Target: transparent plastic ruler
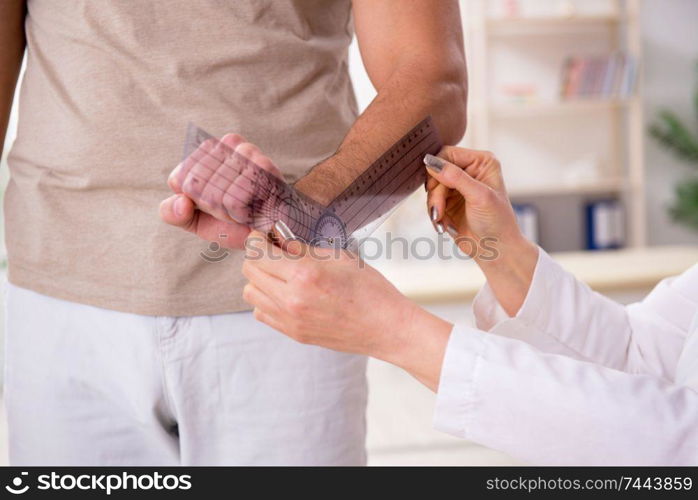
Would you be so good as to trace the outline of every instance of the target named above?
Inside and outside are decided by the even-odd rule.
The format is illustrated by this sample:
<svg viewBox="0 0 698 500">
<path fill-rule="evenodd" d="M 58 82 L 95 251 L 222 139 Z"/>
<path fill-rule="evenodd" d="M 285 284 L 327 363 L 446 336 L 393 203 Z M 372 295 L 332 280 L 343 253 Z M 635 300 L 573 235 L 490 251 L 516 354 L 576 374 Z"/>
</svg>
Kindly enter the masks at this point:
<svg viewBox="0 0 698 500">
<path fill-rule="evenodd" d="M 274 174 L 256 164 L 227 145 L 194 125 L 189 126 L 185 148 L 185 157 L 177 173 L 182 188 L 201 209 L 220 217 L 226 217 L 264 232 L 270 231 L 277 220 L 283 220 L 297 237 L 313 245 L 327 247 L 355 248 L 410 194 L 425 182 L 426 176 L 423 161 L 424 154 L 437 154 L 441 147 L 439 136 L 431 117 L 427 117 L 401 138 L 373 163 L 327 206 L 323 206 L 299 192 Z"/>
</svg>

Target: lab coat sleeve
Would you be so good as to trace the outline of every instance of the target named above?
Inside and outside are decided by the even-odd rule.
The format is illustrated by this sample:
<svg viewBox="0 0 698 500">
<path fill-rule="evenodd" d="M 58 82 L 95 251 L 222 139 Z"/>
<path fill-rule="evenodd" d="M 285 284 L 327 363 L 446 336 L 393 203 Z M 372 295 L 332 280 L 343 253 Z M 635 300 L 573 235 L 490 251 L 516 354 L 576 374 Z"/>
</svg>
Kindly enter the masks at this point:
<svg viewBox="0 0 698 500">
<path fill-rule="evenodd" d="M 492 335 L 466 326 L 456 325 L 451 333 L 442 368 L 434 421 L 436 429 L 497 449 L 529 463 L 556 465 L 657 465 L 698 464 L 698 393 L 688 388 L 673 385 L 655 376 L 627 373 L 560 355 L 542 352 L 519 340 Z"/>
<path fill-rule="evenodd" d="M 478 328 L 502 336 L 520 339 L 545 352 L 565 355 L 580 360 L 587 360 L 608 367 L 632 373 L 644 373 L 657 375 L 669 380 L 673 380 L 677 363 L 694 314 L 698 307 L 698 265 L 679 277 L 662 281 L 642 302 L 623 306 L 595 292 L 564 270 L 543 251 L 539 249 L 539 258 L 528 294 L 520 310 L 511 319 L 503 310 L 487 284 L 476 297 L 473 307 Z"/>
</svg>

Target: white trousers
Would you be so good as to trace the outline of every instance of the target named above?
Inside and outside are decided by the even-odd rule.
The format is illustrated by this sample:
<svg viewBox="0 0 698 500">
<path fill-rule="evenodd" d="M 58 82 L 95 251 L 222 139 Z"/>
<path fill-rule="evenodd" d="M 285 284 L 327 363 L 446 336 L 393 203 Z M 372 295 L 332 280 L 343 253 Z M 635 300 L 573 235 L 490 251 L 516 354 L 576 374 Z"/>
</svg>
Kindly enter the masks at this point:
<svg viewBox="0 0 698 500">
<path fill-rule="evenodd" d="M 193 317 L 153 317 L 118 312 L 60 300 L 10 285 L 7 292 L 5 395 L 8 416 L 10 460 L 11 465 L 157 465 L 316 464 L 347 465 L 365 463 L 365 411 L 367 396 L 365 358 L 298 344 L 253 319 L 251 312 Z"/>
</svg>

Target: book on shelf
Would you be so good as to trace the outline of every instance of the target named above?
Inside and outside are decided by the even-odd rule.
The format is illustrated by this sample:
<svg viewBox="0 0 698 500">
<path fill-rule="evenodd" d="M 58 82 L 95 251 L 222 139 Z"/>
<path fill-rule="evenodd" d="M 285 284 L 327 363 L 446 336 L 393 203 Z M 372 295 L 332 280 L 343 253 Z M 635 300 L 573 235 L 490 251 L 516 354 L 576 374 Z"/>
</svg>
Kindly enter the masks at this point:
<svg viewBox="0 0 698 500">
<path fill-rule="evenodd" d="M 619 200 L 611 199 L 599 200 L 587 203 L 585 207 L 586 217 L 586 247 L 590 250 L 618 249 L 623 247 L 625 243 L 625 223 L 624 210 L 622 204 Z"/>
<path fill-rule="evenodd" d="M 637 71 L 637 63 L 633 57 L 623 52 L 616 52 L 609 55 L 589 57 L 575 56 L 570 57 L 563 63 L 560 93 L 563 99 L 587 98 L 592 97 L 604 99 L 623 99 L 631 97 L 634 91 Z"/>
</svg>

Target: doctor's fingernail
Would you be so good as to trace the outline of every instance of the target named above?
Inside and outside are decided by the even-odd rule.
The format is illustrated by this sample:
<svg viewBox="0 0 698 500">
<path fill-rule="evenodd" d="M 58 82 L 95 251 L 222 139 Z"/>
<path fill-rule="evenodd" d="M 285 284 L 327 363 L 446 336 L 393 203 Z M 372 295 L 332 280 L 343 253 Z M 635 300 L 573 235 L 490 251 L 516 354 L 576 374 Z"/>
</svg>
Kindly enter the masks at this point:
<svg viewBox="0 0 698 500">
<path fill-rule="evenodd" d="M 441 172 L 445 164 L 443 160 L 431 154 L 427 154 L 424 158 L 424 164 L 433 171 L 437 173 Z"/>
<path fill-rule="evenodd" d="M 451 236 L 455 238 L 459 236 L 459 234 L 455 226 L 449 224 L 448 226 L 447 224 L 446 230 Z"/>
<path fill-rule="evenodd" d="M 294 234 L 286 224 L 281 219 L 275 223 L 274 227 L 281 237 L 287 240 L 292 240 L 296 239 Z"/>
<path fill-rule="evenodd" d="M 444 232 L 444 228 L 442 224 L 440 223 L 435 223 L 434 226 L 438 234 L 443 234 Z"/>
<path fill-rule="evenodd" d="M 431 218 L 432 222 L 436 222 L 439 218 L 439 215 L 438 210 L 436 206 L 433 206 L 431 209 Z"/>
</svg>

